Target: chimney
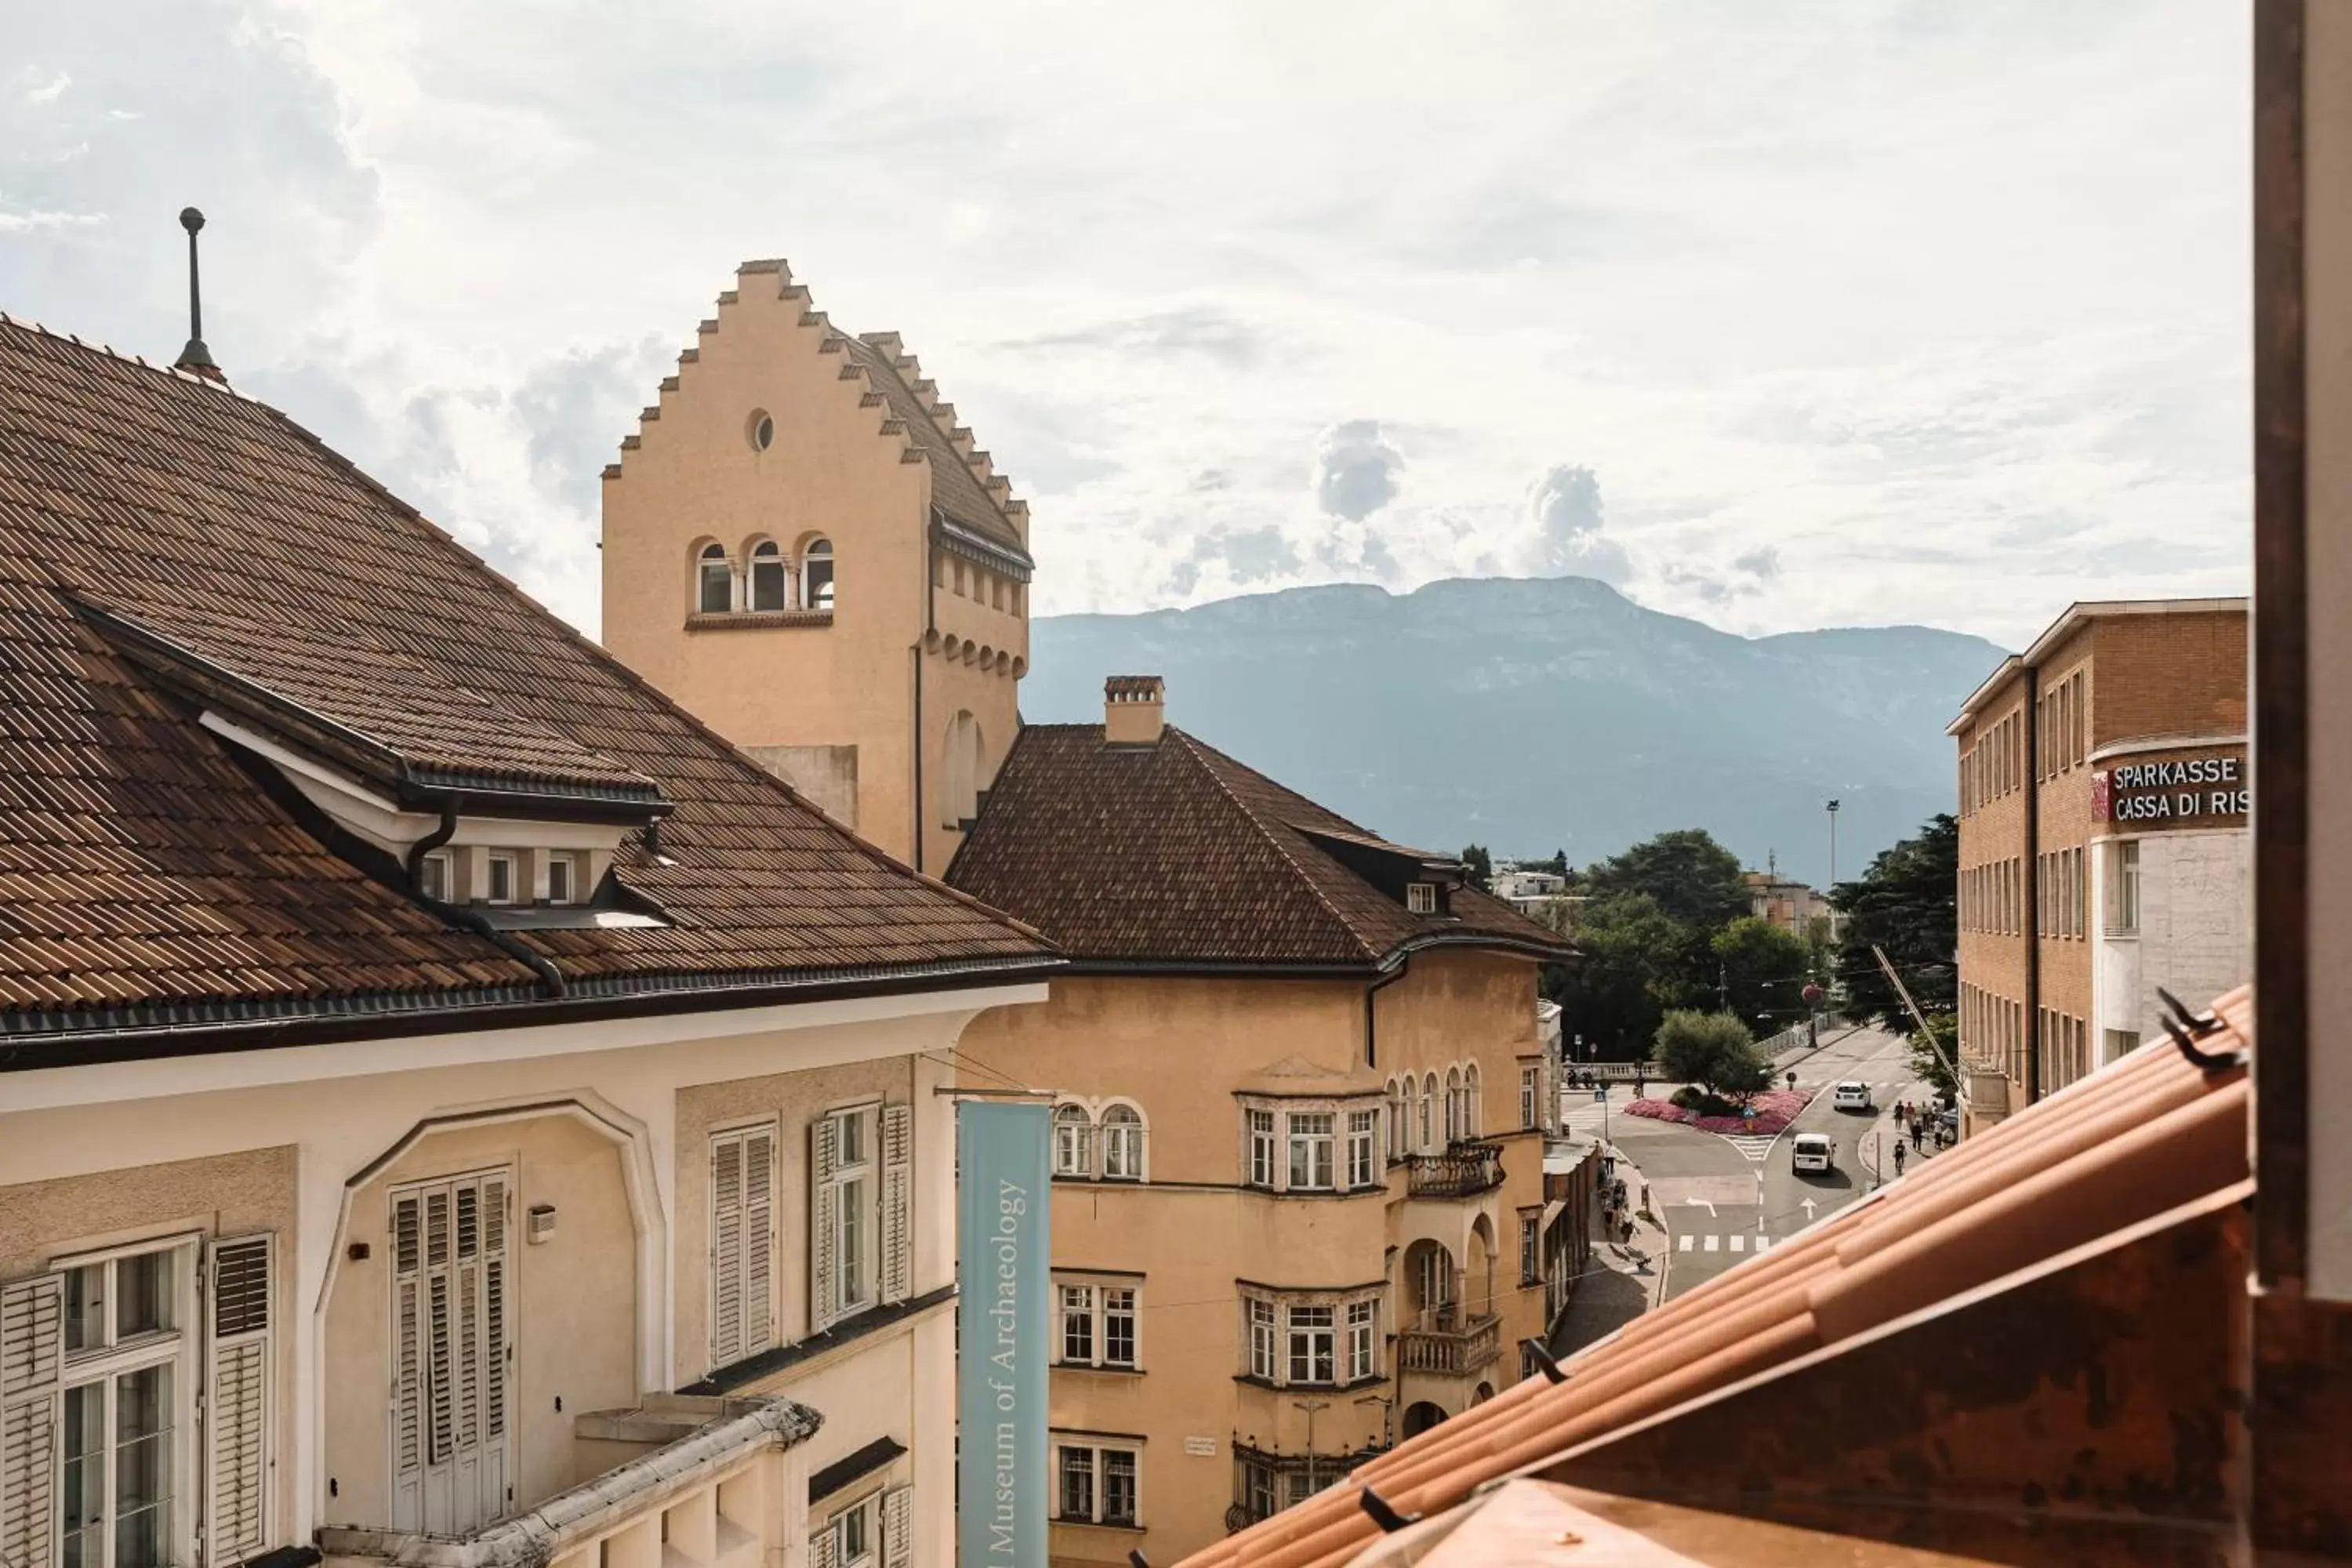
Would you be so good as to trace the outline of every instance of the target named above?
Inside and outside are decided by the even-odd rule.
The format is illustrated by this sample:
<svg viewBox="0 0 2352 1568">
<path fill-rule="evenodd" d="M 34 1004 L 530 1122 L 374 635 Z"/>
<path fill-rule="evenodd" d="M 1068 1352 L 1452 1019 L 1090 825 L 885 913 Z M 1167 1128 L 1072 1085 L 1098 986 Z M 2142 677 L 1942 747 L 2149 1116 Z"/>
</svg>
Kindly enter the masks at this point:
<svg viewBox="0 0 2352 1568">
<path fill-rule="evenodd" d="M 197 237 L 205 221 L 200 210 L 191 206 L 182 211 L 179 221 L 188 235 L 188 260 L 191 320 L 191 336 L 173 368 L 188 372 L 225 384 L 226 375 L 214 361 L 202 337 Z"/>
<path fill-rule="evenodd" d="M 1154 746 L 1160 742 L 1163 731 L 1164 681 L 1159 676 L 1110 676 L 1105 681 L 1105 742 L 1109 745 Z"/>
</svg>

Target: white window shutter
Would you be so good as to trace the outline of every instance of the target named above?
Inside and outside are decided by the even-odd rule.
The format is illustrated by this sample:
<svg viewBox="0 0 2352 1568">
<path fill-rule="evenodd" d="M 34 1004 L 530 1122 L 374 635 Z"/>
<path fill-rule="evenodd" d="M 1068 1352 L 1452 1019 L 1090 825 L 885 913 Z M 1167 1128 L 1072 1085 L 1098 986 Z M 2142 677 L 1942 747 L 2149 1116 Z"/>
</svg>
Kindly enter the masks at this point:
<svg viewBox="0 0 2352 1568">
<path fill-rule="evenodd" d="M 837 1555 L 835 1531 L 831 1524 L 827 1524 L 812 1532 L 809 1538 L 809 1568 L 837 1568 Z"/>
<path fill-rule="evenodd" d="M 881 1528 L 884 1568 L 909 1568 L 913 1558 L 914 1538 L 913 1489 L 910 1485 L 892 1488 L 883 1496 Z"/>
<path fill-rule="evenodd" d="M 423 1516 L 422 1485 L 425 1461 L 423 1402 L 425 1328 L 422 1293 L 422 1195 L 413 1194 L 399 1197 L 394 1203 L 393 1237 L 394 1295 L 393 1333 L 393 1522 L 395 1529 L 421 1530 Z"/>
<path fill-rule="evenodd" d="M 809 1319 L 811 1332 L 824 1331 L 835 1320 L 838 1297 L 835 1211 L 837 1202 L 837 1126 L 831 1117 L 820 1117 L 811 1127 L 810 1238 L 811 1253 Z"/>
<path fill-rule="evenodd" d="M 712 1338 L 709 1360 L 713 1369 L 728 1366 L 743 1355 L 742 1197 L 744 1140 L 739 1132 L 716 1136 L 711 1146 L 712 1194 L 711 1222 Z"/>
<path fill-rule="evenodd" d="M 885 1105 L 881 1114 L 881 1143 L 884 1164 L 881 1192 L 880 1244 L 880 1298 L 885 1303 L 905 1301 L 912 1293 L 912 1195 L 913 1107 L 903 1104 Z"/>
<path fill-rule="evenodd" d="M 740 1269 L 743 1354 L 752 1354 L 770 1348 L 773 1342 L 773 1269 L 775 1130 L 763 1127 L 748 1132 L 743 1139 L 742 1263 Z"/>
<path fill-rule="evenodd" d="M 232 1564 L 262 1552 L 269 1545 L 268 1430 L 272 1300 L 271 1242 L 265 1235 L 214 1242 L 205 1273 L 210 1297 L 206 1310 L 208 1335 L 204 1439 L 206 1468 L 204 1541 L 206 1562 L 215 1564 Z"/>
<path fill-rule="evenodd" d="M 0 1560 L 47 1568 L 56 1546 L 58 1414 L 57 1402 L 62 1359 L 62 1279 L 53 1275 L 0 1286 Z"/>
</svg>

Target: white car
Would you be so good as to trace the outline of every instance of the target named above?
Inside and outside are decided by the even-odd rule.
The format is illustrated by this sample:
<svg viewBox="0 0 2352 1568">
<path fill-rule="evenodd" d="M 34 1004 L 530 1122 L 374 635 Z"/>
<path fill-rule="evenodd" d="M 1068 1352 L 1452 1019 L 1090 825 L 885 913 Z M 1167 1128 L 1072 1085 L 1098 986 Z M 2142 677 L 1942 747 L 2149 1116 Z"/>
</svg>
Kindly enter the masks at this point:
<svg viewBox="0 0 2352 1568">
<path fill-rule="evenodd" d="M 1798 1173 L 1827 1173 L 1834 1169 L 1835 1143 L 1827 1136 L 1817 1133 L 1800 1133 L 1792 1140 L 1792 1170 Z"/>
<path fill-rule="evenodd" d="M 1866 1111 L 1873 1109 L 1870 1086 L 1859 1080 L 1845 1080 L 1835 1084 L 1833 1091 L 1833 1106 L 1838 1111 L 1855 1110 Z"/>
</svg>

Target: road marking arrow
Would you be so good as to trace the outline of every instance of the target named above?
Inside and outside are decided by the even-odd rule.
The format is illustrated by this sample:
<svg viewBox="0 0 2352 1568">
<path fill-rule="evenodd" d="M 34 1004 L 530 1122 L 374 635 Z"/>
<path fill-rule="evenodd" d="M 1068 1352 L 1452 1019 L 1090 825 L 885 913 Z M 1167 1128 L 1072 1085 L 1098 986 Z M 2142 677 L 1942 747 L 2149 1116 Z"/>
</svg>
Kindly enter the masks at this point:
<svg viewBox="0 0 2352 1568">
<path fill-rule="evenodd" d="M 1814 1217 L 1816 1206 L 1816 1200 L 1809 1196 L 1802 1200 L 1801 1206 L 1806 1210 L 1808 1224 L 1811 1223 Z"/>
<path fill-rule="evenodd" d="M 1717 1217 L 1716 1205 L 1711 1201 L 1692 1195 L 1685 1200 L 1688 1205 L 1705 1207 L 1710 1217 Z"/>
</svg>

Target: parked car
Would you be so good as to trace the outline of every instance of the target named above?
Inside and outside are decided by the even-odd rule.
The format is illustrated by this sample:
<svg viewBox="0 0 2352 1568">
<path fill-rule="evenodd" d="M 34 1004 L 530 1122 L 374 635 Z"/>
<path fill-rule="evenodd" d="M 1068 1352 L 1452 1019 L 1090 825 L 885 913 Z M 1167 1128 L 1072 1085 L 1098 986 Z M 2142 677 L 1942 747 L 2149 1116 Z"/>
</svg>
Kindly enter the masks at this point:
<svg viewBox="0 0 2352 1568">
<path fill-rule="evenodd" d="M 1840 1111 L 1855 1110 L 1867 1111 L 1873 1109 L 1870 1086 L 1859 1080 L 1843 1080 L 1833 1087 L 1833 1107 Z"/>
<path fill-rule="evenodd" d="M 1826 1173 L 1835 1169 L 1835 1142 L 1825 1135 L 1817 1133 L 1800 1133 L 1792 1141 L 1791 1167 L 1796 1173 Z"/>
</svg>

